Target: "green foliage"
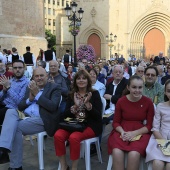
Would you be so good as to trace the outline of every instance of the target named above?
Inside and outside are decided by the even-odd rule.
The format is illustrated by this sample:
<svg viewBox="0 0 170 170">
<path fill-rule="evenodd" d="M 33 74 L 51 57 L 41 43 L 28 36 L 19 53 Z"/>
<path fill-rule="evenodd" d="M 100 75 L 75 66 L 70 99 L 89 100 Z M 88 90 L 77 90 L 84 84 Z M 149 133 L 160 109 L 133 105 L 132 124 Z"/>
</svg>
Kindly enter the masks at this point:
<svg viewBox="0 0 170 170">
<path fill-rule="evenodd" d="M 53 51 L 56 51 L 56 35 L 53 34 L 49 31 L 51 30 L 45 30 L 45 37 L 49 45 L 50 43 L 51 46 Z"/>
</svg>

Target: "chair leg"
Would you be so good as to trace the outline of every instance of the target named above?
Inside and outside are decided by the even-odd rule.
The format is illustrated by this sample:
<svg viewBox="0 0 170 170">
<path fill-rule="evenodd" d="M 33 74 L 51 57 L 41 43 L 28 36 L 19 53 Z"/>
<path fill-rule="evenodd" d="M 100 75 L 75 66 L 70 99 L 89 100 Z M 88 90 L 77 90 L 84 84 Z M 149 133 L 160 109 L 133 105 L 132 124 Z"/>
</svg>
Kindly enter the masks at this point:
<svg viewBox="0 0 170 170">
<path fill-rule="evenodd" d="M 37 141 L 38 146 L 38 150 L 39 164 L 39 168 L 40 170 L 44 170 L 44 164 L 43 153 L 44 139 L 44 134 L 43 136 L 40 132 L 37 136 L 38 143 Z"/>
<path fill-rule="evenodd" d="M 33 147 L 34 145 L 34 141 L 33 143 L 32 135 L 29 135 L 30 142 Z"/>
<path fill-rule="evenodd" d="M 81 142 L 80 145 L 80 158 L 84 158 L 85 151 L 84 142 Z"/>
<path fill-rule="evenodd" d="M 109 155 L 108 165 L 107 166 L 107 170 L 111 170 L 113 162 L 112 161 L 112 155 Z"/>
<path fill-rule="evenodd" d="M 58 170 L 61 170 L 61 165 L 59 161 Z"/>
<path fill-rule="evenodd" d="M 86 170 L 91 170 L 90 159 L 90 143 L 85 141 L 84 143 L 85 147 L 85 158 Z"/>
<path fill-rule="evenodd" d="M 99 138 L 95 143 L 97 151 L 98 159 L 102 164 L 102 159 L 100 147 L 99 140 Z"/>
</svg>

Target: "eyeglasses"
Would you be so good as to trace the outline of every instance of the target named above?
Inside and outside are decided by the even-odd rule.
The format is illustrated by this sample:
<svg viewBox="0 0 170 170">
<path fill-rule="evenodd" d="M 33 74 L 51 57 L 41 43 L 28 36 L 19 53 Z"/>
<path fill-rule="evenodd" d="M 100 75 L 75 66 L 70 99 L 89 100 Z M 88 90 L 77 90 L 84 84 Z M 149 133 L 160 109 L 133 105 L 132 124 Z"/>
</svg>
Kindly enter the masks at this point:
<svg viewBox="0 0 170 170">
<path fill-rule="evenodd" d="M 145 71 L 141 70 L 139 70 L 137 71 L 143 73 Z"/>
<path fill-rule="evenodd" d="M 150 77 L 155 77 L 156 75 L 148 73 L 146 75 L 147 77 L 152 76 Z"/>
<path fill-rule="evenodd" d="M 16 69 L 14 70 L 18 69 L 22 69 L 24 67 L 13 67 L 13 69 Z"/>
</svg>

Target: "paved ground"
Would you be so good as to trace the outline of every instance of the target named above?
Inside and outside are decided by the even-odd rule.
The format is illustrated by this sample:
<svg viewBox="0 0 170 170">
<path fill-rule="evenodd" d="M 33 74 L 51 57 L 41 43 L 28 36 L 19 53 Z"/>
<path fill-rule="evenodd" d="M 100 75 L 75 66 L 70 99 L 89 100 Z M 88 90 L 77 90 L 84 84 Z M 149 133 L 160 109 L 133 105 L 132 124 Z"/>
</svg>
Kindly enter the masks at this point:
<svg viewBox="0 0 170 170">
<path fill-rule="evenodd" d="M 37 147 L 37 143 L 34 139 L 34 146 L 32 146 L 30 142 L 25 140 L 24 139 L 24 144 L 23 163 L 23 169 L 26 170 L 37 170 L 39 169 L 38 160 Z M 107 147 L 107 143 L 108 135 L 109 135 L 112 128 L 111 125 L 107 125 L 103 136 L 101 145 L 102 151 L 102 156 L 103 162 L 102 164 L 98 162 L 97 156 L 95 156 L 91 157 L 91 170 L 96 170 L 94 169 L 101 170 L 106 170 L 108 160 Z M 57 170 L 58 168 L 58 161 L 56 155 L 55 157 L 55 152 L 54 148 L 53 139 L 48 137 L 46 140 L 46 148 L 44 152 L 44 162 L 45 170 Z M 84 159 L 80 159 L 79 163 L 78 170 L 85 170 L 85 163 Z M 7 170 L 9 166 L 8 162 L 7 164 L 0 165 L 0 170 Z M 69 146 L 67 149 L 67 156 L 68 164 L 71 165 L 71 161 L 69 161 Z"/>
</svg>

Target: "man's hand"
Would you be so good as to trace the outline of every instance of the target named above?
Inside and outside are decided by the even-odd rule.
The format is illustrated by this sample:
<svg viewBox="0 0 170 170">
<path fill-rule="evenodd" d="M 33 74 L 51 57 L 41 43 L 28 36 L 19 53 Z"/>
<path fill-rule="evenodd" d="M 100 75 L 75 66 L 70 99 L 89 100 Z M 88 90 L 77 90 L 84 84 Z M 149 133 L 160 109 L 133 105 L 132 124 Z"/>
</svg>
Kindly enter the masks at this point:
<svg viewBox="0 0 170 170">
<path fill-rule="evenodd" d="M 39 90 L 38 86 L 37 86 L 35 81 L 33 79 L 29 84 L 29 86 L 28 86 L 30 90 L 29 100 L 32 101 L 33 101 L 36 95 L 38 94 Z"/>
<path fill-rule="evenodd" d="M 10 79 L 9 81 L 9 77 L 8 79 L 5 75 L 1 77 L 0 78 L 0 84 L 3 85 L 3 90 L 6 91 L 10 88 L 11 84 Z"/>
</svg>

